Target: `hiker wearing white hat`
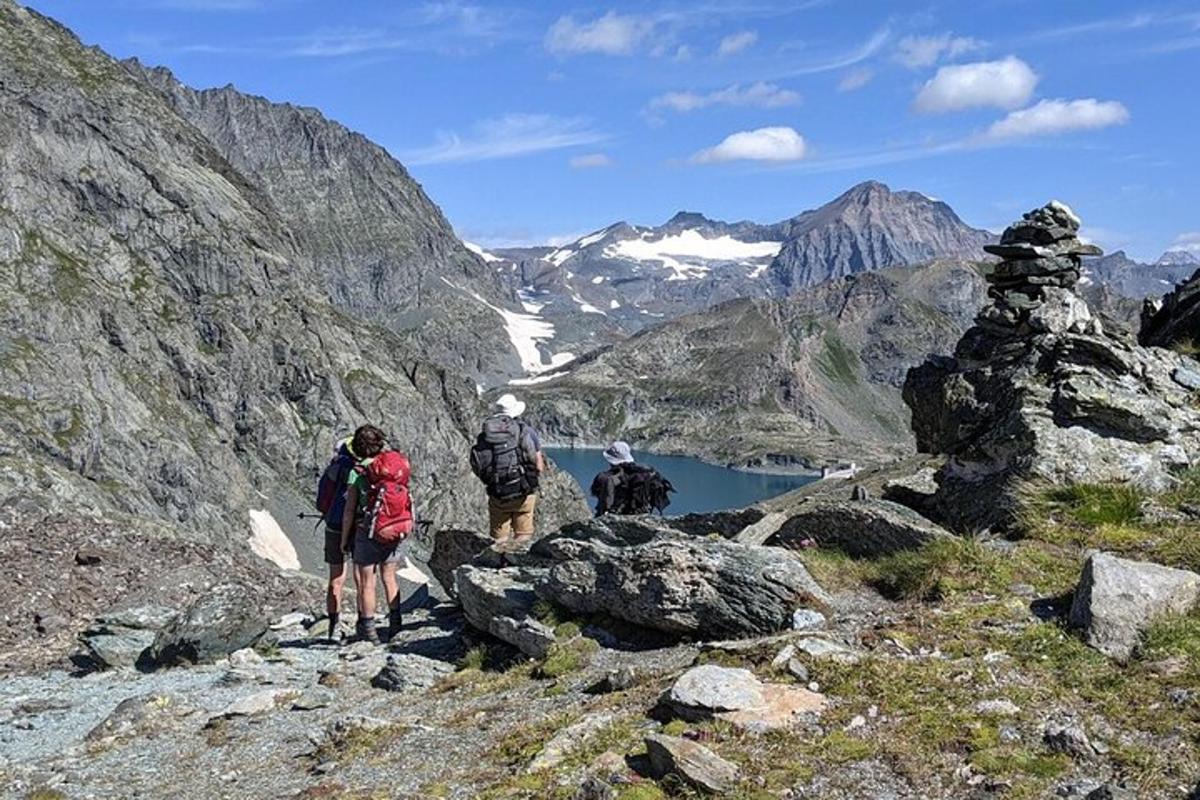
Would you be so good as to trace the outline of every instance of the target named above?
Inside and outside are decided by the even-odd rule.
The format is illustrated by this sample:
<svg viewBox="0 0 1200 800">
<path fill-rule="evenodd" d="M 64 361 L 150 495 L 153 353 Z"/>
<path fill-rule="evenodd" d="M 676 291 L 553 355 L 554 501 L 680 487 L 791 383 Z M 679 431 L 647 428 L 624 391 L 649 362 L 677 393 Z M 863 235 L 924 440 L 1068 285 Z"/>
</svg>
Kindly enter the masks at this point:
<svg viewBox="0 0 1200 800">
<path fill-rule="evenodd" d="M 491 405 L 489 417 L 485 421 L 470 454 L 471 468 L 484 484 L 489 495 L 489 526 L 491 535 L 497 542 L 529 540 L 534 532 L 534 513 L 540 476 L 545 467 L 539 436 L 533 428 L 519 419 L 527 405 L 511 394 L 503 394 Z"/>
<path fill-rule="evenodd" d="M 597 500 L 595 512 L 597 516 L 604 514 L 644 514 L 663 511 L 670 503 L 669 494 L 675 491 L 670 482 L 652 467 L 636 463 L 629 444 L 620 440 L 612 442 L 601 454 L 610 467 L 596 475 L 591 486 L 591 493 Z"/>
</svg>

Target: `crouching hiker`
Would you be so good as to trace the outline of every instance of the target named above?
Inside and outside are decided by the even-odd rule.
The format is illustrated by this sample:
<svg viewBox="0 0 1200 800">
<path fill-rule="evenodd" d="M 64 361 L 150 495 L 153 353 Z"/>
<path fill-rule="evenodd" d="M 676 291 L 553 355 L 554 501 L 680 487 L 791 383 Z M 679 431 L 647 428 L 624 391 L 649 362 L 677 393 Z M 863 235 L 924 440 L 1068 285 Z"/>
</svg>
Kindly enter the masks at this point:
<svg viewBox="0 0 1200 800">
<path fill-rule="evenodd" d="M 375 572 L 378 568 L 383 583 L 389 611 L 388 639 L 397 634 L 401 626 L 400 600 L 396 566 L 403 560 L 415 524 L 409 486 L 411 470 L 408 458 L 397 450 L 383 449 L 376 457 L 358 464 L 349 479 L 342 528 L 343 549 L 351 547 L 355 571 L 358 619 L 355 638 L 376 643 L 381 641 L 375 627 L 376 597 Z"/>
<path fill-rule="evenodd" d="M 339 626 L 348 550 L 344 543 L 343 524 L 347 484 L 357 466 L 377 455 L 386 443 L 381 429 L 371 425 L 363 425 L 356 430 L 353 436 L 340 443 L 335 454 L 319 480 L 316 505 L 325 526 L 324 547 L 324 559 L 328 566 L 326 605 L 329 622 L 328 638 L 331 642 L 339 640 Z"/>
<path fill-rule="evenodd" d="M 492 406 L 490 415 L 485 421 L 470 454 L 470 462 L 473 472 L 485 485 L 489 499 L 489 527 L 492 538 L 497 542 L 517 541 L 522 542 L 531 539 L 534 533 L 534 514 L 540 477 L 545 465 L 537 431 L 519 419 L 527 406 L 511 394 L 504 394 Z"/>
<path fill-rule="evenodd" d="M 595 512 L 597 516 L 605 514 L 644 514 L 657 512 L 661 514 L 670 504 L 669 494 L 675 490 L 671 483 L 654 468 L 646 465 L 637 464 L 633 458 L 630 446 L 624 441 L 613 441 L 603 452 L 603 457 L 611 466 L 596 475 L 591 486 L 591 493 L 597 500 Z"/>
</svg>

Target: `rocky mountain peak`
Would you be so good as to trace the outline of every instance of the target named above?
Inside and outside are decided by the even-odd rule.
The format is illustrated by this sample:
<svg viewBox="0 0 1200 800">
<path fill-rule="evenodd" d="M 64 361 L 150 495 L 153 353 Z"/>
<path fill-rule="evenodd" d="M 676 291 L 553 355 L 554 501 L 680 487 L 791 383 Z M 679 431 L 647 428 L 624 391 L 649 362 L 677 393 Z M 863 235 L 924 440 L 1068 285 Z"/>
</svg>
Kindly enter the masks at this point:
<svg viewBox="0 0 1200 800">
<path fill-rule="evenodd" d="M 1187 250 L 1178 249 L 1165 251 L 1155 262 L 1158 265 L 1176 266 L 1181 265 L 1193 265 L 1200 266 L 1200 254 Z"/>
</svg>

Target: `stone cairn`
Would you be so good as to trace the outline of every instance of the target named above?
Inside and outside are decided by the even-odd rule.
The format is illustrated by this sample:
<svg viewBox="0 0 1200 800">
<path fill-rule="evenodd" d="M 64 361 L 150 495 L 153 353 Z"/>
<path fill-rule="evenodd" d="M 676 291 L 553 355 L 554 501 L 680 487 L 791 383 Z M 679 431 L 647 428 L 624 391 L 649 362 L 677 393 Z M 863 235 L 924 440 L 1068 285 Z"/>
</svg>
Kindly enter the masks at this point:
<svg viewBox="0 0 1200 800">
<path fill-rule="evenodd" d="M 1058 201 L 1052 201 L 1043 207 L 1027 213 L 1004 231 L 999 244 L 985 245 L 984 250 L 1004 259 L 988 277 L 990 303 L 980 314 L 976 323 L 995 334 L 1020 336 L 1034 333 L 1070 330 L 1099 333 L 1098 325 L 1084 302 L 1074 294 L 1074 288 L 1081 277 L 1081 257 L 1102 255 L 1102 250 L 1094 245 L 1083 243 L 1078 237 L 1080 219 L 1069 207 Z"/>
</svg>

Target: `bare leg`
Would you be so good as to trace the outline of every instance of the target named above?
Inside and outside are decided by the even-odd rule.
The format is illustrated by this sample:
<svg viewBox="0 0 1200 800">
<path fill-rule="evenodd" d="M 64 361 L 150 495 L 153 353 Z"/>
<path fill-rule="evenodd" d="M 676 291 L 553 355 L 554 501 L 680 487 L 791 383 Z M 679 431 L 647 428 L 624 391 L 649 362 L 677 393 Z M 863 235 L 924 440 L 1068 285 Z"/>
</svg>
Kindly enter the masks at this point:
<svg viewBox="0 0 1200 800">
<path fill-rule="evenodd" d="M 355 575 L 357 594 L 357 605 L 358 615 L 360 620 L 374 619 L 376 598 L 374 565 L 359 565 L 355 564 Z"/>
<path fill-rule="evenodd" d="M 397 562 L 386 562 L 381 564 L 379 569 L 387 600 L 388 608 L 393 610 L 397 607 L 399 600 L 399 589 L 397 581 Z"/>
<path fill-rule="evenodd" d="M 328 564 L 329 570 L 329 576 L 327 585 L 326 604 L 328 616 L 332 619 L 337 617 L 340 613 L 346 576 L 345 563 Z"/>
</svg>

